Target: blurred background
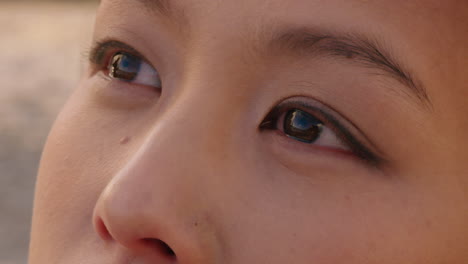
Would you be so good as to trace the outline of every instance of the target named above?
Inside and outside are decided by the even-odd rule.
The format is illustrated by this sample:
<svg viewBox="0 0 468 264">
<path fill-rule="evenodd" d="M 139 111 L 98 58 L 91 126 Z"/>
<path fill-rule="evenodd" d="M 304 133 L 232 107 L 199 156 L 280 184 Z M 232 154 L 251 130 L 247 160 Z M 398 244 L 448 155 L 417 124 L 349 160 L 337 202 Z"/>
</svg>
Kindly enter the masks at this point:
<svg viewBox="0 0 468 264">
<path fill-rule="evenodd" d="M 89 44 L 97 4 L 97 0 L 12 0 L 8 1 L 0 0 L 0 204 L 0 264 L 12 264 L 27 263 L 27 250 L 28 246 L 35 178 L 42 148 L 49 130 L 59 110 L 78 81 L 82 60 L 82 54 Z"/>
</svg>

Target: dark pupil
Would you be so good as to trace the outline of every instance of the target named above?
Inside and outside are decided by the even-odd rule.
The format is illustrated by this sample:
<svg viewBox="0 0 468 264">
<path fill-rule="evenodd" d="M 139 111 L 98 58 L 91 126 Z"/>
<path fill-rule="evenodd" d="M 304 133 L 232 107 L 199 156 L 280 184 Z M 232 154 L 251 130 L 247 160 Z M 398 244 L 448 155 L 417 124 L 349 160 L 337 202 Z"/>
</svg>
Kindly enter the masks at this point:
<svg viewBox="0 0 468 264">
<path fill-rule="evenodd" d="M 323 123 L 318 120 L 308 113 L 298 109 L 294 109 L 287 112 L 284 122 L 284 133 L 290 137 L 294 138 L 300 141 L 307 143 L 312 143 L 317 140 L 321 133 L 322 129 Z"/>
<path fill-rule="evenodd" d="M 139 71 L 141 65 L 141 61 L 136 57 L 128 54 L 119 53 L 114 55 L 111 62 L 109 72 L 110 76 L 114 78 L 122 79 L 127 81 L 131 81 L 135 79 Z"/>
</svg>

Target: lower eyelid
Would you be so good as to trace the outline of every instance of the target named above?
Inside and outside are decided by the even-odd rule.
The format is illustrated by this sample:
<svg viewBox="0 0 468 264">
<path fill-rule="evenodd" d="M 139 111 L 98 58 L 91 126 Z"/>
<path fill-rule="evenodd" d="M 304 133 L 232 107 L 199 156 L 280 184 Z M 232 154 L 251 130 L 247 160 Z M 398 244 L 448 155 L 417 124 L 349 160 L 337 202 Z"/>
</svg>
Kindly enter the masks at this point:
<svg viewBox="0 0 468 264">
<path fill-rule="evenodd" d="M 93 97 L 97 98 L 99 102 L 112 107 L 122 108 L 126 109 L 131 108 L 141 108 L 156 103 L 160 95 L 159 91 L 145 85 L 141 85 L 117 80 L 118 79 L 113 79 L 102 72 L 96 74 L 89 80 Z"/>
<path fill-rule="evenodd" d="M 294 159 L 293 156 L 297 158 L 304 160 L 304 162 L 310 162 L 311 160 L 319 162 L 321 160 L 326 161 L 330 161 L 330 159 L 340 159 L 346 161 L 360 161 L 359 157 L 358 157 L 351 151 L 343 149 L 331 148 L 326 146 L 307 144 L 291 139 L 285 135 L 281 131 L 275 130 L 271 131 L 265 131 L 268 142 L 267 144 L 274 148 L 278 155 L 286 155 L 290 159 Z M 292 152 L 296 155 L 291 155 Z"/>
<path fill-rule="evenodd" d="M 306 143 L 293 138 L 287 135 L 282 131 L 268 131 L 272 133 L 276 133 L 276 137 L 282 137 L 284 141 L 284 145 L 289 143 L 285 141 L 292 141 L 288 144 L 294 145 L 294 150 L 299 150 L 307 152 L 317 152 L 319 151 L 329 153 L 334 153 L 345 154 L 348 156 L 355 156 L 352 150 L 344 144 L 340 142 L 340 143 L 335 146 L 328 144 L 321 144 L 321 141 L 324 141 L 324 139 L 320 139 L 313 143 Z"/>
</svg>

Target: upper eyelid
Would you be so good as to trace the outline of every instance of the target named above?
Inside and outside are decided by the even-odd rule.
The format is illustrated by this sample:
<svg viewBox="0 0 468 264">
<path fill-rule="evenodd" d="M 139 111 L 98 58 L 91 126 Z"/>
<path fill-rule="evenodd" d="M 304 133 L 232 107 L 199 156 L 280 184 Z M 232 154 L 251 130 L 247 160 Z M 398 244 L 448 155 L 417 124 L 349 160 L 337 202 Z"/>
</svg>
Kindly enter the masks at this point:
<svg viewBox="0 0 468 264">
<path fill-rule="evenodd" d="M 114 40 L 104 40 L 100 41 L 96 41 L 92 46 L 91 51 L 88 58 L 90 62 L 96 65 L 101 65 L 104 63 L 109 50 L 114 49 L 118 51 L 124 51 L 129 53 L 134 56 L 138 57 L 144 61 L 149 63 L 143 55 L 131 46 L 120 41 Z"/>
</svg>

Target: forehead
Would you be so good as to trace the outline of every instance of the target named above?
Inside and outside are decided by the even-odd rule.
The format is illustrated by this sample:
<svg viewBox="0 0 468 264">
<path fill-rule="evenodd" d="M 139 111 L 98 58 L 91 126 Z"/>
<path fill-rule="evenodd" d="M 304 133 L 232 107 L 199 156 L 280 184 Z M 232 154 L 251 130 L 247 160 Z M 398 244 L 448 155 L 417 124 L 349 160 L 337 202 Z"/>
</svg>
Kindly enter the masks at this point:
<svg viewBox="0 0 468 264">
<path fill-rule="evenodd" d="M 461 13 L 467 10 L 468 6 L 468 2 L 463 0 L 448 0 L 444 1 L 434 0 L 271 0 L 267 1 L 261 0 L 243 0 L 231 1 L 219 0 L 215 1 L 209 0 L 103 0 L 101 2 L 133 4 L 143 4 L 150 8 L 154 6 L 162 8 L 172 9 L 177 8 L 186 11 L 192 12 L 198 9 L 205 12 L 217 8 L 228 7 L 233 8 L 231 11 L 239 10 L 246 11 L 250 10 L 257 13 L 262 11 L 267 12 L 275 9 L 279 9 L 299 7 L 302 9 L 309 7 L 309 11 L 313 11 L 313 9 L 320 9 L 328 7 L 338 7 L 336 11 L 346 8 L 357 9 L 370 9 L 375 12 L 384 12 L 391 15 L 391 11 L 399 11 L 402 13 L 406 13 L 410 12 L 414 15 L 429 14 L 433 13 L 452 14 L 457 11 Z"/>
<path fill-rule="evenodd" d="M 333 27 L 340 27 L 345 30 L 349 27 L 374 28 L 374 30 L 391 29 L 421 36 L 428 33 L 427 29 L 453 36 L 460 35 L 466 35 L 466 29 L 468 25 L 468 1 L 462 0 L 449 0 L 445 1 L 427 0 L 271 0 L 267 1 L 261 0 L 238 0 L 234 1 L 217 0 L 102 0 L 105 6 L 113 7 L 118 6 L 129 8 L 137 8 L 148 11 L 158 11 L 163 10 L 166 14 L 173 14 L 173 20 L 184 20 L 184 27 L 195 26 L 200 20 L 213 24 L 213 21 L 224 21 L 218 26 L 231 26 L 230 21 L 239 26 L 240 21 L 250 25 L 273 23 L 279 24 L 283 22 L 291 24 L 298 23 L 322 25 Z"/>
<path fill-rule="evenodd" d="M 444 1 L 432 0 L 268 0 L 238 0 L 234 1 L 218 0 L 102 0 L 105 13 L 110 13 L 121 10 L 136 9 L 148 11 L 153 15 L 160 17 L 160 10 L 164 11 L 165 15 L 171 14 L 170 22 L 180 22 L 185 32 L 202 33 L 215 33 L 217 29 L 225 34 L 241 31 L 246 35 L 255 28 L 274 25 L 317 26 L 327 29 L 343 31 L 366 31 L 376 35 L 386 36 L 385 41 L 390 41 L 394 39 L 400 49 L 409 49 L 407 55 L 417 53 L 449 56 L 447 46 L 452 50 L 463 49 L 468 38 L 468 0 L 448 0 Z M 418 45 L 417 51 L 413 48 Z"/>
<path fill-rule="evenodd" d="M 102 0 L 106 6 L 134 6 L 146 10 L 163 10 L 179 14 L 178 18 L 187 17 L 192 22 L 198 19 L 215 19 L 217 14 L 226 20 L 232 17 L 247 19 L 250 23 L 252 19 L 257 20 L 267 20 L 271 19 L 280 20 L 286 17 L 300 20 L 306 17 L 313 18 L 317 21 L 324 20 L 329 22 L 334 19 L 337 23 L 343 22 L 347 19 L 357 22 L 363 21 L 371 24 L 376 22 L 394 24 L 399 26 L 404 25 L 402 29 L 409 26 L 406 22 L 410 21 L 417 26 L 434 26 L 435 24 L 445 26 L 463 23 L 466 27 L 468 20 L 468 1 L 462 0 L 448 0 L 444 1 L 432 0 L 271 0 L 267 1 L 261 0 L 239 0 L 233 1 L 217 0 Z M 463 27 L 455 27 L 459 30 Z"/>
</svg>

